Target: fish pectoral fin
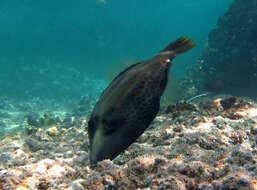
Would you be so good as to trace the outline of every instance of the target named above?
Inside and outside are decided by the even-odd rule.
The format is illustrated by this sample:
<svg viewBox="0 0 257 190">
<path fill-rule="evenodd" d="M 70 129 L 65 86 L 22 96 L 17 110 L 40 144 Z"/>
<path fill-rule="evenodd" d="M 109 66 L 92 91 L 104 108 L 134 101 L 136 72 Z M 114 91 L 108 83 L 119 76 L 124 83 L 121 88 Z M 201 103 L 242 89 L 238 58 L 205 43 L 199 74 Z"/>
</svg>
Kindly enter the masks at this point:
<svg viewBox="0 0 257 190">
<path fill-rule="evenodd" d="M 118 130 L 124 126 L 125 122 L 125 118 L 117 116 L 113 117 L 106 117 L 102 119 L 103 126 L 104 132 L 106 135 L 110 135 Z"/>
</svg>

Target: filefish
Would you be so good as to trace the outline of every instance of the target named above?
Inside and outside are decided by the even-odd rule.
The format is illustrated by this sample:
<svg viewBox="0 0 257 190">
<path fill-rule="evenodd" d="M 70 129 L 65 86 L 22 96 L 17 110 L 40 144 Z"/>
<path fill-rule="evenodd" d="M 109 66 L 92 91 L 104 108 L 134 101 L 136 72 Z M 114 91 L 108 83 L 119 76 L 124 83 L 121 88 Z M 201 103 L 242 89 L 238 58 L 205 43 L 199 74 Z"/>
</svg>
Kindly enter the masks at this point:
<svg viewBox="0 0 257 190">
<path fill-rule="evenodd" d="M 88 124 L 88 128 L 90 151 L 90 163 L 95 164 L 100 161 L 106 159 L 113 159 L 130 146 L 147 128 L 155 118 L 160 108 L 160 100 L 167 85 L 170 67 L 172 66 L 172 61 L 176 56 L 185 52 L 194 47 L 196 45 L 190 38 L 182 37 L 171 43 L 163 50 L 160 53 L 146 61 L 136 63 L 130 66 L 115 77 L 106 89 L 102 93 L 91 114 Z"/>
</svg>

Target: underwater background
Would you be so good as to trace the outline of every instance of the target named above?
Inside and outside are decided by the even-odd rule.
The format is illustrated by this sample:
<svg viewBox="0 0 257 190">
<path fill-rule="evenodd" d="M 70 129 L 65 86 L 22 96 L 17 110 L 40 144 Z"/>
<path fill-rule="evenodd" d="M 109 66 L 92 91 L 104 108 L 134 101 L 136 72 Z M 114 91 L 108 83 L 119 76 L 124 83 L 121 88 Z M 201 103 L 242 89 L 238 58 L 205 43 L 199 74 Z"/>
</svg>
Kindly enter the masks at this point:
<svg viewBox="0 0 257 190">
<path fill-rule="evenodd" d="M 111 79 L 118 72 L 128 65 L 138 61 L 145 60 L 156 54 L 170 42 L 181 36 L 187 36 L 195 40 L 197 47 L 189 53 L 174 61 L 179 63 L 171 70 L 176 73 L 176 77 L 184 77 L 187 66 L 195 63 L 207 44 L 209 31 L 216 27 L 217 19 L 224 14 L 232 0 L 221 1 L 201 0 L 194 2 L 187 0 L 182 1 L 176 0 L 172 1 L 166 0 L 159 2 L 155 0 L 143 1 L 124 1 L 112 0 L 100 1 L 89 0 L 85 1 L 79 0 L 75 2 L 66 1 L 34 1 L 30 0 L 16 1 L 1 0 L 0 5 L 0 23 L 2 27 L 0 34 L 0 85 L 0 95 L 10 96 L 15 98 L 48 97 L 59 99 L 59 98 L 77 97 L 90 93 L 95 94 L 91 88 L 92 82 L 85 80 L 85 77 L 107 81 Z"/>
<path fill-rule="evenodd" d="M 23 189 L 56 190 L 63 189 L 72 190 L 95 189 L 168 189 L 188 190 L 195 189 L 201 190 L 212 189 L 242 189 L 257 190 L 257 32 L 257 0 L 93 0 L 60 1 L 54 0 L 0 0 L 0 178 L 0 189 L 7 190 Z M 168 85 L 162 98 L 160 111 L 144 133 L 129 147 L 113 160 L 104 160 L 91 168 L 89 160 L 88 120 L 93 109 L 103 91 L 117 74 L 132 64 L 149 59 L 165 48 L 168 44 L 184 35 L 193 40 L 197 46 L 174 60 L 175 65 L 171 68 Z"/>
</svg>

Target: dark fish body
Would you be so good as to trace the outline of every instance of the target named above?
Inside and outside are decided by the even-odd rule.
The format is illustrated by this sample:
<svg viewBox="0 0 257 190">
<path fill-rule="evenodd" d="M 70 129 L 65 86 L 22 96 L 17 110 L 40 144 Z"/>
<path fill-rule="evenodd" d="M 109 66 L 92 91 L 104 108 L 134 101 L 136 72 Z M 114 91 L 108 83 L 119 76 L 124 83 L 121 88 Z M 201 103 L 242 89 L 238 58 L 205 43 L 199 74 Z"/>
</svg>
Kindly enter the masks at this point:
<svg viewBox="0 0 257 190">
<path fill-rule="evenodd" d="M 113 159 L 117 156 L 136 140 L 147 128 L 154 119 L 158 112 L 160 107 L 160 99 L 165 90 L 171 65 L 171 60 L 178 55 L 192 48 L 195 45 L 193 41 L 184 37 L 182 37 L 167 46 L 164 50 L 154 57 L 146 61 L 134 64 L 126 69 L 117 76 L 104 91 L 95 106 L 88 124 L 89 139 L 90 145 L 90 162 L 93 164 L 104 159 Z"/>
</svg>

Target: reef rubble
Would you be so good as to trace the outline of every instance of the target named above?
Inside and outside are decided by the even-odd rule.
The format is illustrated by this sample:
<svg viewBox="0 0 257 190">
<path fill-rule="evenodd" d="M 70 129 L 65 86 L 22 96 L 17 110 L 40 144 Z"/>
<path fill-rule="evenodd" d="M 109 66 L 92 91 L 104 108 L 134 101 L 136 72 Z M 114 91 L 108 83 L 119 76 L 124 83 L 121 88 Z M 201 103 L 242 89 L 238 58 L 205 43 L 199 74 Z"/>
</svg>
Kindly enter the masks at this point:
<svg viewBox="0 0 257 190">
<path fill-rule="evenodd" d="M 237 97 L 220 97 L 193 104 L 184 102 L 180 102 L 174 105 L 170 105 L 159 114 L 142 136 L 126 150 L 112 161 L 104 160 L 93 166 L 89 166 L 88 151 L 89 147 L 87 129 L 87 117 L 81 116 L 74 119 L 54 122 L 47 126 L 40 126 L 30 134 L 18 132 L 2 139 L 0 143 L 0 189 L 7 190 L 16 189 L 20 190 L 31 189 L 65 189 L 72 190 L 95 189 L 145 189 L 204 190 L 236 189 L 241 190 L 257 190 L 257 105 L 253 102 L 246 101 Z"/>
</svg>

